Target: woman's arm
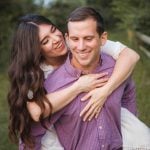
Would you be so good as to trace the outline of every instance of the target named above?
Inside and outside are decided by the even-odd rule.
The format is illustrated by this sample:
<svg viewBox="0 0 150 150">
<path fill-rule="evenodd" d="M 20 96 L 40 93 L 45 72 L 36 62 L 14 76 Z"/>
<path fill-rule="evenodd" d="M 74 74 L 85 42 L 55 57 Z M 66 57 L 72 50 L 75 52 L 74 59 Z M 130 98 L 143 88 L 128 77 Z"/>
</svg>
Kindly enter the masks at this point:
<svg viewBox="0 0 150 150">
<path fill-rule="evenodd" d="M 140 57 L 135 51 L 129 48 L 125 48 L 120 54 L 117 60 L 116 59 L 116 63 L 112 74 L 109 80 L 105 86 L 109 91 L 109 95 L 113 91 L 122 83 L 130 76 L 134 68 Z"/>
<path fill-rule="evenodd" d="M 97 117 L 105 101 L 110 94 L 122 83 L 127 79 L 133 70 L 136 64 L 140 57 L 139 56 L 135 51 L 127 47 L 122 50 L 121 51 L 117 60 L 116 59 L 116 64 L 113 72 L 107 83 L 102 87 L 101 88 L 97 88 L 91 91 L 81 99 L 84 101 L 90 98 L 89 102 L 88 103 L 82 111 L 81 110 L 80 116 L 84 116 L 83 118 L 84 122 L 86 120 L 90 120 L 95 116 Z"/>
<path fill-rule="evenodd" d="M 99 74 L 95 74 L 85 75 L 79 78 L 75 83 L 68 87 L 62 90 L 52 93 L 46 95 L 48 99 L 52 105 L 52 113 L 54 113 L 61 109 L 71 102 L 78 94 L 82 92 L 86 92 L 90 91 L 95 88 L 98 87 L 103 86 L 108 80 L 107 76 L 106 78 L 107 73 L 103 73 Z M 40 107 L 35 103 L 37 102 L 28 102 L 27 105 L 28 110 L 31 116 L 34 121 L 39 121 L 39 118 L 41 114 L 41 110 Z M 50 109 L 47 103 L 45 103 L 45 107 L 46 107 L 44 114 L 44 118 L 45 117 L 49 116 L 50 113 Z"/>
<path fill-rule="evenodd" d="M 127 79 L 132 72 L 136 64 L 140 58 L 140 56 L 133 50 L 129 48 L 125 45 L 119 42 L 115 42 L 113 41 L 107 40 L 106 44 L 103 46 L 102 47 L 102 52 L 106 53 L 113 57 L 116 61 L 116 63 L 114 69 L 114 70 L 110 78 L 108 83 L 107 83 L 105 87 L 109 89 L 109 94 L 113 91 L 122 83 Z"/>
</svg>

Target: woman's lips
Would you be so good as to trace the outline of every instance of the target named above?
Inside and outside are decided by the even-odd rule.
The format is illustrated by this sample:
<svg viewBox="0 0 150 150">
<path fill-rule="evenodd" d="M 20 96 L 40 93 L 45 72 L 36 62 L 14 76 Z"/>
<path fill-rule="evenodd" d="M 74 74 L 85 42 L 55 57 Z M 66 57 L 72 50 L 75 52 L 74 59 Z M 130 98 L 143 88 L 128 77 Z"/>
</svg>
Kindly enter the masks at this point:
<svg viewBox="0 0 150 150">
<path fill-rule="evenodd" d="M 62 51 L 65 47 L 65 46 L 64 42 L 62 42 L 58 44 L 56 48 L 53 49 L 57 51 Z"/>
</svg>

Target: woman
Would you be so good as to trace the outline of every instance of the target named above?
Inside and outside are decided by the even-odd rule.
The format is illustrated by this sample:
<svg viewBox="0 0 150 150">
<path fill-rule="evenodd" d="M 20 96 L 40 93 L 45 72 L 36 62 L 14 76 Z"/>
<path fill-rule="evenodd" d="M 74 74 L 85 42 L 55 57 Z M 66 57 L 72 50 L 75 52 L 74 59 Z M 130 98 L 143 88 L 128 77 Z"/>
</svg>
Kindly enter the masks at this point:
<svg viewBox="0 0 150 150">
<path fill-rule="evenodd" d="M 84 119 L 88 119 L 90 120 L 93 116 L 97 116 L 99 111 L 107 96 L 123 82 L 128 76 L 132 71 L 136 62 L 139 58 L 137 54 L 131 50 L 127 48 L 121 52 L 115 52 L 119 55 L 114 72 L 106 84 L 103 82 L 109 79 L 105 77 L 103 80 L 101 77 L 107 74 L 98 75 L 94 75 L 84 76 L 77 81 L 74 85 L 68 88 L 61 91 L 45 95 L 45 91 L 43 87 L 44 76 L 41 67 L 44 72 L 46 77 L 48 73 L 51 73 L 53 69 L 59 67 L 65 60 L 67 51 L 62 34 L 50 21 L 45 18 L 41 16 L 35 15 L 30 15 L 22 18 L 17 29 L 12 48 L 12 61 L 10 67 L 9 73 L 11 84 L 11 88 L 8 97 L 10 108 L 10 123 L 9 127 L 10 131 L 10 135 L 13 138 L 19 135 L 21 139 L 25 144 L 25 148 L 33 146 L 32 139 L 32 134 L 30 134 L 31 126 L 33 122 L 30 116 L 30 113 L 33 119 L 37 121 L 39 120 L 43 123 L 43 118 L 59 110 L 68 104 L 80 92 L 89 91 L 95 87 L 99 87 L 105 84 L 102 88 L 98 88 L 97 91 L 101 91 L 101 95 L 97 92 L 100 96 L 100 99 L 94 99 L 96 103 L 95 108 L 97 108 L 97 112 L 90 113 L 89 104 L 81 114 L 82 115 L 87 112 Z M 49 32 L 46 31 L 40 28 L 41 23 L 52 27 Z M 54 136 L 52 136 L 56 138 L 56 144 L 61 150 L 62 148 L 55 134 Z M 98 94 L 91 92 L 91 105 L 93 100 L 92 98 Z M 108 41 L 109 49 L 112 48 L 111 42 Z M 40 38 L 44 36 L 44 40 L 40 41 Z M 126 59 L 130 59 L 130 65 L 128 60 Z M 117 43 L 113 43 L 115 45 Z"/>
</svg>

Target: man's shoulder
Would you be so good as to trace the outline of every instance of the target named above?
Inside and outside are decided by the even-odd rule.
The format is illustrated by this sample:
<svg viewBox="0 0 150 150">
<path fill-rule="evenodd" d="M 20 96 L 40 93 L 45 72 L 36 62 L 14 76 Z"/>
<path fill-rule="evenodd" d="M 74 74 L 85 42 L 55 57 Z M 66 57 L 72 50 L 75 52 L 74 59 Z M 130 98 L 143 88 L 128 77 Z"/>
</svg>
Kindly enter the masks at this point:
<svg viewBox="0 0 150 150">
<path fill-rule="evenodd" d="M 45 80 L 44 85 L 45 88 L 48 93 L 53 92 L 57 90 L 59 90 L 77 80 L 76 79 L 76 78 L 69 73 L 66 67 L 67 67 L 66 64 L 66 63 L 64 64 L 57 69 L 56 69 L 50 74 L 49 75 L 47 79 Z"/>
<path fill-rule="evenodd" d="M 115 63 L 115 59 L 111 56 L 107 54 L 102 52 L 101 55 L 102 59 L 103 59 L 110 62 L 111 63 Z"/>
<path fill-rule="evenodd" d="M 52 78 L 57 78 L 59 75 L 59 77 L 64 74 L 66 73 L 65 67 L 64 64 L 62 65 L 53 71 L 53 72 L 49 74 L 46 80 L 52 80 Z"/>
<path fill-rule="evenodd" d="M 105 69 L 110 68 L 114 68 L 116 62 L 110 55 L 103 53 L 101 53 L 102 67 Z"/>
</svg>

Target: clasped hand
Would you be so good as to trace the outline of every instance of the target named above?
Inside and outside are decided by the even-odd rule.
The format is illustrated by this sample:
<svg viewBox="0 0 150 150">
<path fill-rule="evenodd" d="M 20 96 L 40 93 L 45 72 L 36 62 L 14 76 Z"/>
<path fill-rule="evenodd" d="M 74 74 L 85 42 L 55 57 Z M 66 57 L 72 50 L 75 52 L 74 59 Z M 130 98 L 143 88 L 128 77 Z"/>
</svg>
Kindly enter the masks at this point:
<svg viewBox="0 0 150 150">
<path fill-rule="evenodd" d="M 106 100 L 108 96 L 108 91 L 105 87 L 106 82 L 108 81 L 108 77 L 104 77 L 108 74 L 105 73 L 100 75 L 102 76 L 100 77 L 98 87 L 91 89 L 92 90 L 88 92 L 81 100 L 82 102 L 88 100 L 88 102 L 86 106 L 84 108 L 80 113 L 80 117 L 84 118 L 83 119 L 83 121 L 89 121 L 94 118 L 97 118 Z"/>
</svg>

